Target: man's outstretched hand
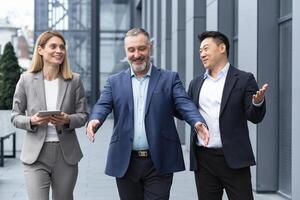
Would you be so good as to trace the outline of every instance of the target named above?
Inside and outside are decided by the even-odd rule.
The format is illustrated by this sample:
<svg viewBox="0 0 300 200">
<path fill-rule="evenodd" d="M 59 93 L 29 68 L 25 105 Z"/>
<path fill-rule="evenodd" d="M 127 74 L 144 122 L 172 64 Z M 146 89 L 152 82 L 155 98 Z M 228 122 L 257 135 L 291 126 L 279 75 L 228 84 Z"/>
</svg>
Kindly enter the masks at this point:
<svg viewBox="0 0 300 200">
<path fill-rule="evenodd" d="M 256 92 L 257 93 L 253 95 L 253 102 L 256 104 L 258 104 L 262 102 L 265 96 L 265 93 L 267 89 L 268 85 L 269 84 L 265 84 Z"/>
<path fill-rule="evenodd" d="M 202 140 L 204 144 L 202 144 L 206 147 L 208 146 L 209 138 L 209 132 L 206 126 L 202 123 L 196 123 L 195 128 L 196 133 L 199 135 Z"/>
<path fill-rule="evenodd" d="M 88 138 L 91 142 L 94 142 L 95 138 L 95 132 L 96 132 L 100 125 L 100 121 L 96 119 L 92 119 L 94 120 L 89 121 L 86 129 L 86 134 Z"/>
</svg>

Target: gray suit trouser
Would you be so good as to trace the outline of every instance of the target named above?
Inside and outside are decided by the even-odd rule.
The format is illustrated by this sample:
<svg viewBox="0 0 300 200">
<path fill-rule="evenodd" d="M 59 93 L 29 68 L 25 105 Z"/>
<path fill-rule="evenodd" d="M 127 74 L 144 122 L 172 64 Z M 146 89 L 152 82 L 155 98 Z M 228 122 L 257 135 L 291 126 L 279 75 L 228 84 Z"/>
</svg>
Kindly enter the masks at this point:
<svg viewBox="0 0 300 200">
<path fill-rule="evenodd" d="M 52 200 L 73 200 L 73 192 L 76 182 L 78 174 L 78 164 L 74 165 L 70 165 L 65 162 L 59 143 L 52 143 L 46 142 L 43 146 L 40 154 L 36 162 L 29 165 L 24 163 L 24 169 L 26 184 L 28 195 L 28 200 L 49 200 L 49 190 L 51 184 L 52 194 Z"/>
</svg>

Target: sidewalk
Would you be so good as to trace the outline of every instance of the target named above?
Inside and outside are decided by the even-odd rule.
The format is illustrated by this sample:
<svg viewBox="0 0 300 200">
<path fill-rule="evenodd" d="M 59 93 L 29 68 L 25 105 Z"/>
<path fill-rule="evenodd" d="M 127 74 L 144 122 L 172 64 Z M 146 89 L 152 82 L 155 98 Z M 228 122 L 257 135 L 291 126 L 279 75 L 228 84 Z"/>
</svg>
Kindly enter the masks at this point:
<svg viewBox="0 0 300 200">
<path fill-rule="evenodd" d="M 112 130 L 112 121 L 108 119 L 99 130 L 94 144 L 90 143 L 86 137 L 84 128 L 76 130 L 81 145 L 84 156 L 79 165 L 79 174 L 74 194 L 76 200 L 119 200 L 115 179 L 104 174 L 107 151 Z M 23 173 L 23 168 L 19 159 L 5 159 L 5 167 L 0 167 L 0 200 L 25 200 L 27 199 Z M 193 173 L 189 171 L 185 171 L 183 172 L 175 173 L 172 186 L 170 200 L 196 200 L 197 198 L 196 190 L 194 180 Z M 259 194 L 254 193 L 256 200 L 284 200 L 277 195 L 269 194 Z M 188 152 L 183 145 L 185 160 L 188 161 Z M 187 162 L 186 167 L 187 169 L 189 165 Z M 19 152 L 16 156 L 19 157 Z M 225 196 L 223 200 L 227 199 Z"/>
</svg>

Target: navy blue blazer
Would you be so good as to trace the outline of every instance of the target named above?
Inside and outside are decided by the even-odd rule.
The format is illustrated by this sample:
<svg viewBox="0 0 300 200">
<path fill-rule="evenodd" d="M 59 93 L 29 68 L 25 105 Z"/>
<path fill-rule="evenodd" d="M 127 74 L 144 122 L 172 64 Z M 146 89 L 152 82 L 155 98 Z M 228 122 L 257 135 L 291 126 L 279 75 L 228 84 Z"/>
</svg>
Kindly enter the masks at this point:
<svg viewBox="0 0 300 200">
<path fill-rule="evenodd" d="M 250 141 L 247 120 L 248 120 L 256 124 L 262 121 L 266 112 L 266 99 L 260 107 L 257 107 L 252 104 L 252 95 L 256 93 L 259 89 L 256 81 L 252 73 L 248 73 L 240 70 L 230 65 L 226 79 L 222 95 L 219 122 L 221 138 L 225 160 L 230 168 L 241 168 L 253 165 L 255 165 L 255 161 Z M 203 76 L 199 76 L 190 82 L 188 93 L 198 108 L 199 108 L 199 96 L 200 90 L 204 81 Z M 190 156 L 190 170 L 194 171 L 198 169 L 196 157 L 196 143 L 197 139 L 196 134 L 192 129 L 191 133 Z"/>
<path fill-rule="evenodd" d="M 186 93 L 177 73 L 165 70 L 159 69 L 153 65 L 149 82 L 145 112 L 145 126 L 147 139 L 152 160 L 156 169 L 161 174 L 165 174 L 185 170 L 181 146 L 178 134 L 175 125 L 174 116 L 182 118 L 192 126 L 197 122 L 205 122 L 194 104 Z M 105 172 L 108 176 L 121 177 L 126 173 L 129 163 L 133 144 L 134 130 L 134 112 L 131 76 L 130 68 L 126 70 L 109 77 L 99 99 L 93 108 L 90 119 L 97 119 L 103 122 L 111 111 L 113 111 L 114 121 L 114 127 L 109 147 Z"/>
</svg>

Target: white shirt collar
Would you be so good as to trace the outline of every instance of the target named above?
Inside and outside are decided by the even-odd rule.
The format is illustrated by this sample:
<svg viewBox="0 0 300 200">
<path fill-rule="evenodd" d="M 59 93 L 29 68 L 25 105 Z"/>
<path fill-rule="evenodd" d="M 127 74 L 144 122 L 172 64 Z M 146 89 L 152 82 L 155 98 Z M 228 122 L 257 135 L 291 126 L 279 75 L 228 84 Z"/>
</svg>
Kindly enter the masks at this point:
<svg viewBox="0 0 300 200">
<path fill-rule="evenodd" d="M 216 79 L 218 79 L 223 76 L 226 76 L 228 72 L 230 64 L 228 61 L 226 64 L 218 74 Z M 209 73 L 209 69 L 207 69 L 204 75 L 204 79 L 205 79 L 209 76 L 211 78 L 212 78 Z"/>
</svg>

